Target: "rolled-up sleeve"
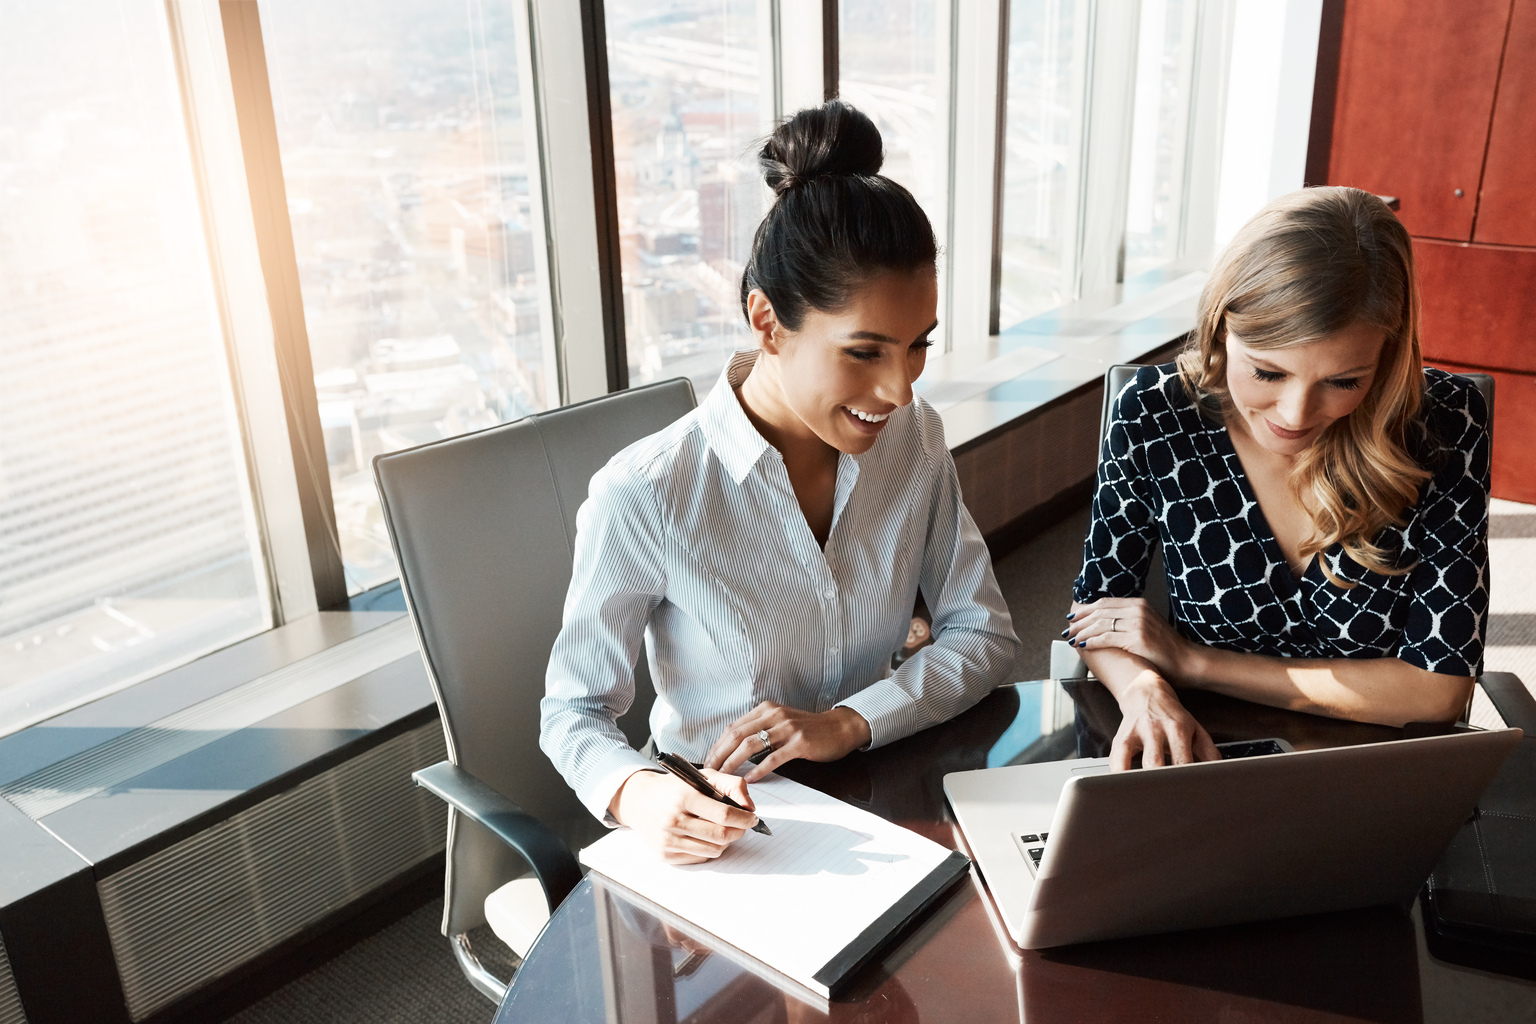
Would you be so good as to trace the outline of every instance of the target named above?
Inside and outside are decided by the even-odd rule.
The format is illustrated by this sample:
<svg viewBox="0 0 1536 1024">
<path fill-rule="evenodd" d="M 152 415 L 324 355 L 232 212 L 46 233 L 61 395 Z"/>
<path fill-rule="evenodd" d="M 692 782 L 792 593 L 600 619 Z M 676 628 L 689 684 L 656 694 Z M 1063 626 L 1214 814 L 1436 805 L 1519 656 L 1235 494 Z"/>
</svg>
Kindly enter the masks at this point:
<svg viewBox="0 0 1536 1024">
<path fill-rule="evenodd" d="M 665 553 L 666 531 L 651 482 L 626 464 L 611 464 L 592 478 L 588 498 L 578 512 L 572 578 L 564 606 L 563 622 L 548 664 L 545 696 L 541 702 L 541 747 L 592 814 L 612 825 L 607 809 L 615 793 L 633 772 L 653 765 L 629 744 L 616 721 L 633 704 L 635 689 L 633 670 L 650 613 L 666 592 Z"/>
<path fill-rule="evenodd" d="M 903 663 L 896 672 L 838 703 L 857 711 L 869 724 L 875 748 L 946 720 L 969 708 L 1012 674 L 1021 646 L 1012 627 L 1010 614 L 996 582 L 988 549 L 963 502 L 955 465 L 943 438 L 942 422 L 937 413 L 923 403 L 925 450 L 934 482 L 919 585 L 933 618 L 934 642 Z"/>
</svg>

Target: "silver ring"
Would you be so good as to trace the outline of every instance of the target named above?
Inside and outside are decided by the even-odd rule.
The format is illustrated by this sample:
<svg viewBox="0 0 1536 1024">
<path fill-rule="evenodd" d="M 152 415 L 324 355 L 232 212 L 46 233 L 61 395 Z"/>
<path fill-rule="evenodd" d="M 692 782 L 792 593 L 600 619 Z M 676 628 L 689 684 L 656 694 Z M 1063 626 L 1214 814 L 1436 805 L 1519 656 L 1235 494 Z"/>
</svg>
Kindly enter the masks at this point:
<svg viewBox="0 0 1536 1024">
<path fill-rule="evenodd" d="M 1118 618 L 1113 618 L 1111 626 L 1111 632 L 1118 631 Z"/>
<path fill-rule="evenodd" d="M 769 737 L 767 729 L 758 731 L 757 737 L 763 745 L 764 753 L 773 749 L 773 745 Z"/>
</svg>

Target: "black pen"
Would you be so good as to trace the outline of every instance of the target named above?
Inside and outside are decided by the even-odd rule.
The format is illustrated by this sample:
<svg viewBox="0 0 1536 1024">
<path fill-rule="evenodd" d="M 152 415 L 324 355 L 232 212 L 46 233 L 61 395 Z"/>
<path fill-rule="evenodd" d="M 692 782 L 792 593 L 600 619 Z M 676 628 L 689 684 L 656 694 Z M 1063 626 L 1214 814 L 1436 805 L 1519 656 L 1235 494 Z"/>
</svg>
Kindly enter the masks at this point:
<svg viewBox="0 0 1536 1024">
<path fill-rule="evenodd" d="M 703 774 L 685 759 L 675 754 L 663 752 L 657 755 L 656 760 L 665 769 L 689 785 L 703 795 L 736 808 L 753 813 L 730 797 L 717 791 Z M 772 835 L 771 830 L 760 817 L 758 823 L 752 827 L 752 830 L 768 836 Z"/>
</svg>

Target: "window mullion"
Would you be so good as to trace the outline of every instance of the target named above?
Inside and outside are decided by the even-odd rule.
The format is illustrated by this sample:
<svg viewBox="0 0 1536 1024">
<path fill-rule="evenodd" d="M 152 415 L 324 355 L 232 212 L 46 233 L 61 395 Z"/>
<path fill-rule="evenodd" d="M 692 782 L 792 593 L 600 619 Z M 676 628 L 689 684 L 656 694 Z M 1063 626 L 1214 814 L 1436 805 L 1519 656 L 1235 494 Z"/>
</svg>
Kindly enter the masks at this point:
<svg viewBox="0 0 1536 1024">
<path fill-rule="evenodd" d="M 1222 146 L 1234 12 L 1231 0 L 1201 0 L 1196 28 L 1190 99 L 1189 128 L 1186 139 L 1186 172 L 1180 222 L 1179 257 L 1190 265 L 1206 265 L 1215 256 L 1216 209 L 1221 172 Z"/>
<path fill-rule="evenodd" d="M 605 176 L 612 173 L 611 142 L 607 159 L 594 141 L 594 109 L 606 110 L 606 103 L 593 103 L 589 90 L 607 89 L 607 81 L 595 82 L 596 71 L 607 63 L 595 64 L 589 48 L 602 44 L 602 6 L 599 0 L 530 0 L 518 8 L 519 34 L 526 49 L 524 89 L 531 89 L 537 127 L 539 188 L 533 194 L 542 197 L 547 266 L 546 288 L 550 297 L 550 339 L 545 346 L 557 350 L 562 404 L 604 395 L 610 390 L 609 351 L 623 357 L 623 319 L 612 186 L 601 195 L 594 163 L 603 162 Z"/>
<path fill-rule="evenodd" d="M 257 4 L 237 0 L 220 0 L 219 6 L 254 233 L 271 324 L 280 385 L 317 605 L 324 609 L 346 601 L 347 592 L 314 379 L 260 21 Z"/>
<path fill-rule="evenodd" d="M 777 33 L 773 46 L 776 86 L 775 118 L 787 116 L 801 109 L 816 106 L 838 95 L 837 0 L 769 0 Z"/>
<path fill-rule="evenodd" d="M 218 8 L 212 3 L 166 3 L 166 8 L 208 245 L 249 481 L 256 532 L 266 571 L 274 625 L 304 617 L 318 609 L 317 594 L 280 375 L 271 311 L 268 305 L 236 119 L 233 90 Z"/>
<path fill-rule="evenodd" d="M 1133 121 L 1140 3 L 1129 16 L 1118 5 L 1112 10 L 1100 0 L 1094 0 L 1087 42 L 1090 52 L 1086 87 L 1078 222 L 1077 255 L 1071 298 L 1081 298 L 1111 288 L 1123 279 L 1124 250 Z"/>
<path fill-rule="evenodd" d="M 998 296 L 1000 284 L 1003 142 L 1006 82 L 1007 0 L 977 0 L 956 5 L 951 87 L 949 230 L 947 241 L 949 342 L 952 349 L 979 346 L 998 331 Z"/>
</svg>

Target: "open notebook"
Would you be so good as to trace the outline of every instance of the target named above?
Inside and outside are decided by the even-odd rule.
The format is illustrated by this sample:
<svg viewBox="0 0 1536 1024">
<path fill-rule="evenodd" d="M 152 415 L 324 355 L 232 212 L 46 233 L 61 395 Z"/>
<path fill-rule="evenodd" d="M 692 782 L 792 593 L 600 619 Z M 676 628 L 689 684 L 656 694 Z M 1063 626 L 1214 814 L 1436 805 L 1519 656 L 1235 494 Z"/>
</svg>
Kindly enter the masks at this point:
<svg viewBox="0 0 1536 1024">
<path fill-rule="evenodd" d="M 774 830 L 772 837 L 749 832 L 715 862 L 695 865 L 668 865 L 634 832 L 618 829 L 580 853 L 584 864 L 784 974 L 821 996 L 829 996 L 967 871 L 969 859 L 890 822 L 790 780 L 771 775 L 750 789 L 758 814 Z"/>
</svg>

